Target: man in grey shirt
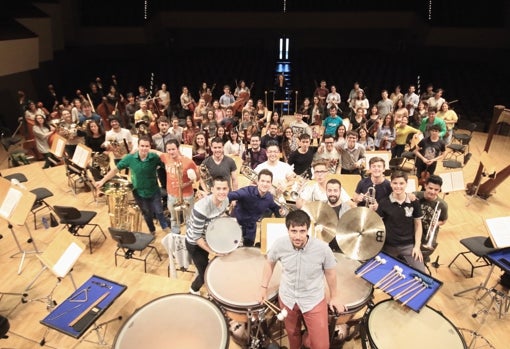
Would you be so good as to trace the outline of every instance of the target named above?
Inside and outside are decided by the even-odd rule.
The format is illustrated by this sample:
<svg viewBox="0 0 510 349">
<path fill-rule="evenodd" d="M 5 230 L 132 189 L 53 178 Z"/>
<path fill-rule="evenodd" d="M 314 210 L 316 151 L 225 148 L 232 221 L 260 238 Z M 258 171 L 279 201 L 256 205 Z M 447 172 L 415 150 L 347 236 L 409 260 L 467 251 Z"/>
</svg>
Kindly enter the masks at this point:
<svg viewBox="0 0 510 349">
<path fill-rule="evenodd" d="M 286 225 L 289 236 L 281 237 L 274 242 L 269 250 L 263 272 L 261 284 L 261 302 L 267 299 L 267 289 L 275 266 L 278 261 L 282 264 L 282 273 L 279 290 L 279 306 L 287 310 L 288 315 L 285 319 L 285 326 L 289 341 L 290 349 L 300 349 L 303 343 L 306 347 L 317 349 L 329 349 L 328 318 L 328 307 L 325 295 L 324 276 L 331 295 L 329 303 L 333 310 L 340 312 L 346 310 L 338 298 L 336 276 L 336 261 L 332 251 L 326 243 L 308 236 L 308 230 L 310 226 L 310 218 L 307 213 L 301 210 L 297 210 L 289 213 L 286 217 Z M 305 338 L 301 333 L 301 318 L 305 322 L 308 334 Z"/>
</svg>

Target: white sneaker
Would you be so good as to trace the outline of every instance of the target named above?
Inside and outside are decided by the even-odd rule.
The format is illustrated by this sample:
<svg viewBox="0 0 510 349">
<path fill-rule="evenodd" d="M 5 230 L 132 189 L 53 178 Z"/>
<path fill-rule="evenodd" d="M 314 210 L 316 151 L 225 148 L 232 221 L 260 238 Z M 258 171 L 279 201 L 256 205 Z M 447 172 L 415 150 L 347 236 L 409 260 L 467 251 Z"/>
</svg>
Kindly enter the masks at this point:
<svg viewBox="0 0 510 349">
<path fill-rule="evenodd" d="M 194 295 L 199 295 L 199 296 L 201 295 L 200 291 L 194 291 L 190 286 L 189 293 L 190 293 Z"/>
</svg>

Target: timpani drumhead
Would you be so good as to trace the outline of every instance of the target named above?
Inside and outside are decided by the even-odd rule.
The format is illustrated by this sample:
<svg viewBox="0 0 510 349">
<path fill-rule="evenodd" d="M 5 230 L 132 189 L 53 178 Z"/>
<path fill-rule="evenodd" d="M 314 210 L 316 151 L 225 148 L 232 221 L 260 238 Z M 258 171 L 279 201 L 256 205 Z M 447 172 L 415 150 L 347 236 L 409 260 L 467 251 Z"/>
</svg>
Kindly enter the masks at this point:
<svg viewBox="0 0 510 349">
<path fill-rule="evenodd" d="M 208 224 L 206 232 L 206 241 L 212 250 L 217 253 L 229 253 L 233 251 L 238 247 L 241 240 L 242 234 L 241 228 L 234 217 L 220 217 L 213 220 Z"/>
<path fill-rule="evenodd" d="M 341 304 L 345 305 L 347 308 L 347 312 L 356 311 L 364 306 L 369 301 L 373 291 L 373 285 L 361 278 L 355 276 L 355 270 L 360 267 L 361 262 L 348 258 L 344 255 L 339 253 L 334 253 L 337 263 L 336 267 L 337 285 L 338 296 Z M 329 300 L 329 288 L 326 286 L 326 296 Z"/>
<path fill-rule="evenodd" d="M 229 344 L 229 336 L 226 321 L 220 309 L 212 302 L 202 297 L 188 294 L 174 294 L 155 299 L 139 309 L 126 320 L 116 337 L 113 345 L 113 349 L 138 349 L 142 348 L 159 349 L 227 349 Z"/>
<path fill-rule="evenodd" d="M 205 273 L 205 283 L 209 293 L 214 299 L 231 310 L 236 309 L 252 309 L 262 307 L 259 303 L 260 293 L 260 288 L 263 268 L 266 260 L 264 255 L 261 254 L 260 249 L 252 247 L 242 247 L 227 255 L 214 258 L 209 264 Z M 281 267 L 279 262 L 275 266 L 271 280 L 268 286 L 268 299 L 274 299 L 277 295 L 281 274 Z"/>
<path fill-rule="evenodd" d="M 466 345 L 461 335 L 455 326 L 446 318 L 438 312 L 427 306 L 424 307 L 417 313 L 402 305 L 392 300 L 387 300 L 377 304 L 369 313 L 367 323 L 367 331 L 372 348 L 385 349 L 406 348 L 421 349 L 440 348 L 457 349 L 466 348 Z"/>
</svg>

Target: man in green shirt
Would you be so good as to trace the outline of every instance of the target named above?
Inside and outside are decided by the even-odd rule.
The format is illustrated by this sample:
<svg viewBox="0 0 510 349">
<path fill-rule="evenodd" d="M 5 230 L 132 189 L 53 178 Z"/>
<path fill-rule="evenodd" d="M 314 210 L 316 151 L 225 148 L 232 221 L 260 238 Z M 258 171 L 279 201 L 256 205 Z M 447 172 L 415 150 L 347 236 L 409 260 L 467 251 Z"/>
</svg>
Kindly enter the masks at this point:
<svg viewBox="0 0 510 349">
<path fill-rule="evenodd" d="M 105 183 L 116 175 L 121 169 L 130 168 L 131 178 L 133 186 L 133 195 L 137 204 L 142 211 L 146 223 L 151 234 L 155 234 L 156 229 L 153 220 L 154 215 L 159 220 L 162 230 L 169 234 L 170 229 L 167 221 L 163 213 L 161 194 L 158 182 L 156 169 L 160 166 L 164 166 L 157 154 L 149 152 L 151 148 L 151 142 L 150 138 L 146 136 L 141 136 L 138 141 L 138 151 L 124 156 L 104 177 L 104 178 L 95 184 L 96 188 L 102 187 Z"/>
</svg>

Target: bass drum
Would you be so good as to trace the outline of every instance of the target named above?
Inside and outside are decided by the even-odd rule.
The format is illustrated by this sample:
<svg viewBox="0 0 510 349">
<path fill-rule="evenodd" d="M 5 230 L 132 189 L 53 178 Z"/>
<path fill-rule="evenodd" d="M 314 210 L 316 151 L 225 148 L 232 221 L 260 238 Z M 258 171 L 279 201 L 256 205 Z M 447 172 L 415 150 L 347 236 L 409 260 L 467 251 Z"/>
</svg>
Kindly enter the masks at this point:
<svg viewBox="0 0 510 349">
<path fill-rule="evenodd" d="M 172 348 L 215 349 L 225 349 L 229 347 L 229 336 L 226 321 L 220 309 L 212 302 L 202 297 L 188 294 L 175 294 L 155 299 L 139 309 L 128 318 L 121 328 L 116 337 L 112 349 L 137 349 L 141 348 L 162 349 Z"/>
<path fill-rule="evenodd" d="M 211 221 L 208 225 L 206 230 L 205 239 L 212 250 L 217 253 L 224 254 L 232 252 L 238 247 L 242 237 L 242 232 L 240 227 L 235 218 L 227 217 L 220 217 Z"/>
<path fill-rule="evenodd" d="M 379 303 L 370 311 L 366 320 L 366 325 L 368 337 L 372 348 L 383 349 L 405 348 L 422 349 L 439 348 L 458 349 L 467 348 L 466 344 L 462 336 L 456 327 L 445 317 L 435 310 L 427 306 L 423 307 L 419 313 L 412 311 L 392 300 L 386 300 Z"/>
</svg>

